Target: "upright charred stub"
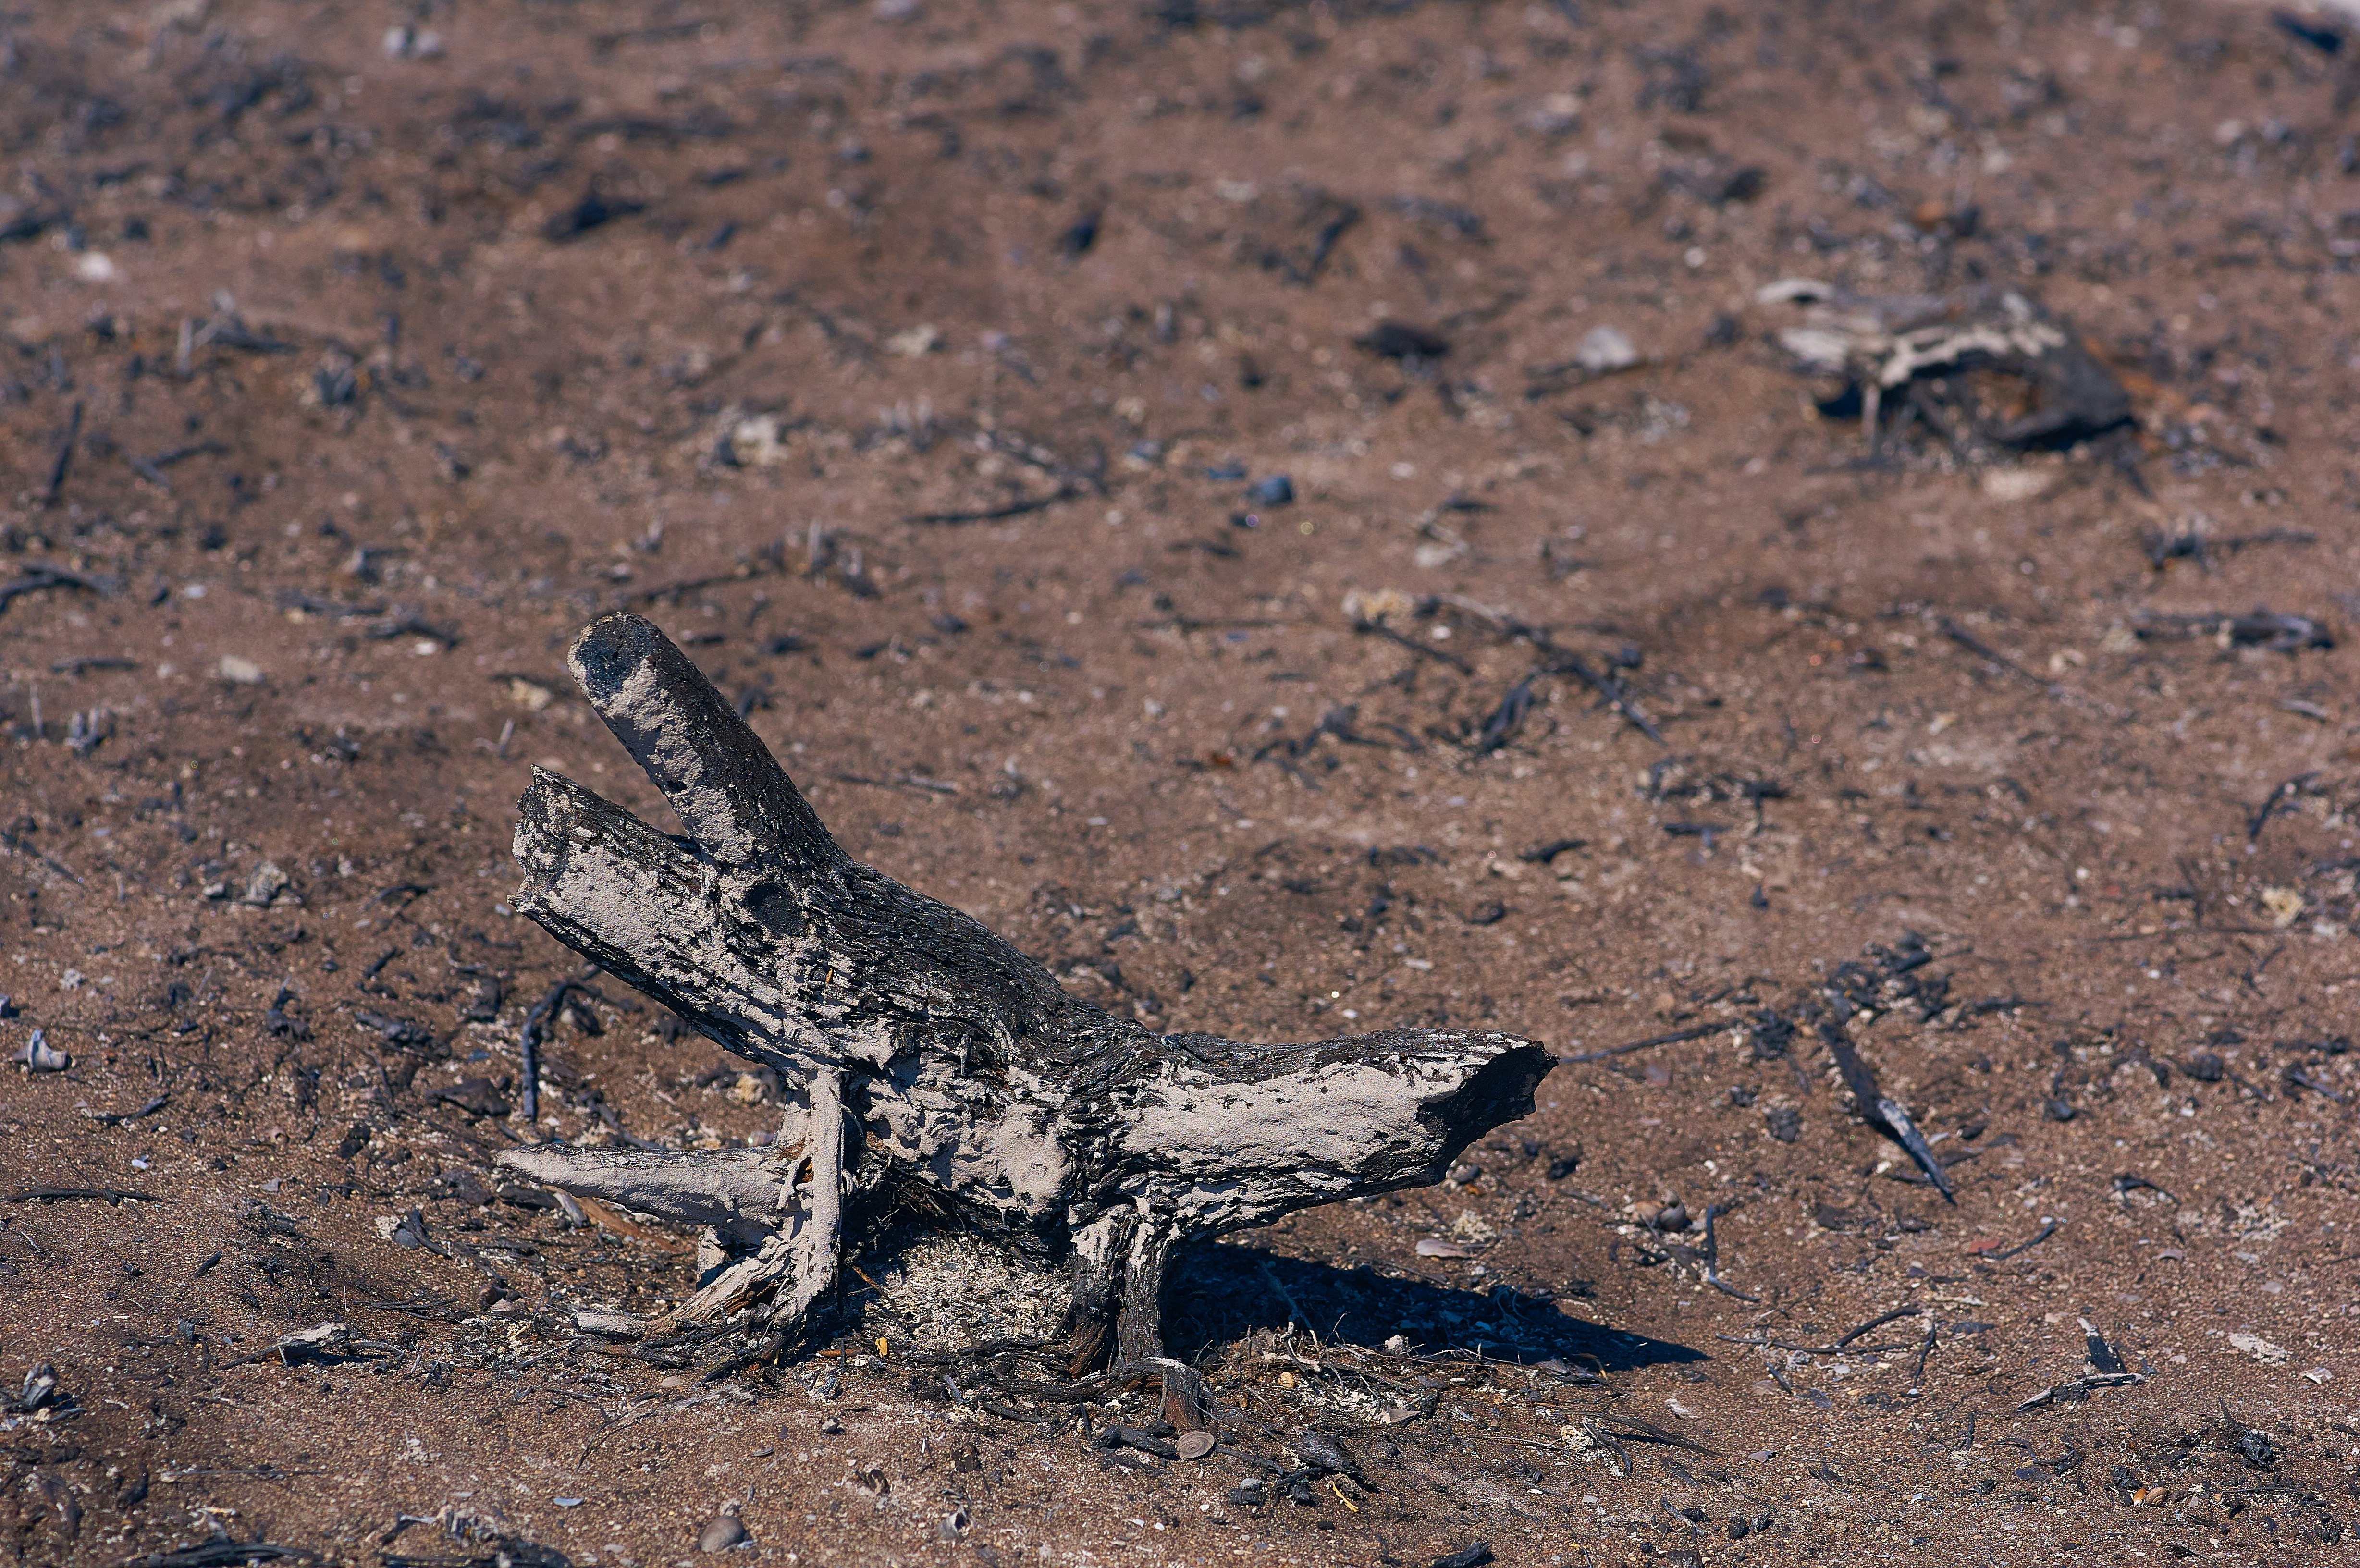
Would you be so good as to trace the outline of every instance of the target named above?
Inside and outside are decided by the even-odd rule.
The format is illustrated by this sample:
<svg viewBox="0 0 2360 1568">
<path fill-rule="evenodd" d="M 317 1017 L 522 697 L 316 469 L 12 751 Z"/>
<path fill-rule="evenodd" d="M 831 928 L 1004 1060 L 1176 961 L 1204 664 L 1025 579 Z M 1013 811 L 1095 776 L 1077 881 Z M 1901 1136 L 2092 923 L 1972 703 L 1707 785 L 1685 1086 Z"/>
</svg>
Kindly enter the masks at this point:
<svg viewBox="0 0 2360 1568">
<path fill-rule="evenodd" d="M 767 1296 L 772 1322 L 792 1329 L 833 1282 L 839 1255 L 890 1209 L 918 1209 L 1037 1255 L 1069 1258 L 1075 1284 L 1065 1332 L 1075 1373 L 1159 1358 L 1162 1285 L 1175 1247 L 1317 1203 L 1437 1181 L 1470 1141 L 1533 1110 L 1533 1092 L 1554 1061 L 1538 1044 L 1502 1033 L 1409 1030 L 1298 1045 L 1246 1045 L 1199 1034 L 1158 1036 L 1069 995 L 1044 970 L 969 917 L 899 884 L 847 855 L 760 741 L 681 651 L 646 619 L 617 614 L 587 627 L 568 655 L 574 676 L 608 727 L 663 792 L 687 833 L 672 839 L 563 778 L 538 769 L 521 802 L 515 850 L 527 876 L 515 904 L 563 942 L 664 1004 L 726 1049 L 779 1071 L 798 1102 L 775 1149 L 643 1153 L 532 1147 L 503 1158 L 528 1177 L 674 1223 L 711 1225 L 744 1252 L 681 1312 L 716 1317 Z"/>
</svg>

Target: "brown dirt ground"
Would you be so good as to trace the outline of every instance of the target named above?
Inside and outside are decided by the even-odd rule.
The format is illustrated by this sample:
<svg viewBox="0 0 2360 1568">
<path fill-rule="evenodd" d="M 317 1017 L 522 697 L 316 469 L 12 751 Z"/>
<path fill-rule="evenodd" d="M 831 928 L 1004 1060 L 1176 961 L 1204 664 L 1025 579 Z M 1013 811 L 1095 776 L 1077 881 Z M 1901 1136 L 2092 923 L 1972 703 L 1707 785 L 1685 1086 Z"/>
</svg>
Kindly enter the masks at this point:
<svg viewBox="0 0 2360 1568">
<path fill-rule="evenodd" d="M 20 1563 L 110 1563 L 227 1538 L 366 1564 L 394 1555 L 669 1564 L 735 1499 L 762 1563 L 1425 1562 L 1483 1540 L 1502 1563 L 2319 1560 L 2355 1525 L 2353 882 L 2360 751 L 2349 651 L 2137 636 L 2144 615 L 2271 609 L 2345 623 L 2355 600 L 2353 60 L 2230 5 L 1001 4 L 171 3 L 0 12 L 0 566 L 71 571 L 0 608 L 6 782 L 0 987 L 72 1066 L 0 1081 L 0 1186 L 133 1189 L 148 1198 L 0 1203 L 0 1375 L 53 1362 L 63 1396 L 0 1419 L 0 1548 Z M 485 1195 L 490 1154 L 520 1136 L 742 1140 L 770 1122 L 761 1089 L 616 987 L 552 1042 L 541 1128 L 508 1119 L 519 1020 L 572 957 L 504 907 L 511 803 L 536 760 L 659 809 L 559 674 L 569 635 L 617 604 L 654 614 L 725 682 L 855 853 L 997 925 L 1085 994 L 1162 1025 L 1286 1039 L 1439 1019 L 1523 1030 L 1568 1052 L 1710 1025 L 1702 1037 L 1555 1073 L 1535 1117 L 1478 1147 L 1456 1188 L 1309 1214 L 1187 1261 L 1175 1323 L 1236 1404 L 1231 1447 L 1203 1464 L 1119 1469 L 1080 1438 L 968 1412 L 866 1344 L 717 1383 L 574 1336 L 566 1308 L 677 1301 L 694 1268 L 678 1239 L 585 1231 Z M 1875 293 L 2018 286 L 2085 333 L 2138 401 L 2136 441 L 1991 466 L 1905 432 L 1874 461 L 1786 361 L 1757 288 L 1796 273 Z M 1951 1208 L 1854 1114 L 1813 1038 L 1750 1029 L 1919 932 L 1945 1008 L 1883 1007 L 1852 1036 L 1955 1165 Z M 1501 615 L 1622 671 L 1662 746 L 1556 675 L 1495 751 L 1474 739 L 1535 659 Z M 1311 1419 L 1345 1431 L 1374 1486 L 1246 1508 L 1229 1487 Z M 1432 1416 L 1381 1427 L 1345 1396 L 1393 1334 L 1434 1353 Z M 1595 1407 L 1678 1428 L 1711 1453 L 1633 1444 L 1631 1476 L 1559 1431 Z M 1632 1216 L 1670 1195 L 1717 1222 L 1723 1294 Z M 2017 1413 L 2084 1362 L 2084 1317 L 2147 1379 Z M 322 1366 L 249 1358 L 283 1334 L 333 1318 L 377 1348 Z M 1382 319 L 1438 332 L 1448 354 L 1406 364 L 1354 346 Z M 411 1209 L 488 1263 L 388 1246 L 375 1222 Z M 1561 368 L 1595 327 L 1626 333 L 1641 363 L 1600 377 Z M 1809 1347 L 1896 1306 L 1918 1311 L 1830 1357 Z M 2156 565 L 2147 541 L 2195 528 L 2224 544 Z"/>
</svg>

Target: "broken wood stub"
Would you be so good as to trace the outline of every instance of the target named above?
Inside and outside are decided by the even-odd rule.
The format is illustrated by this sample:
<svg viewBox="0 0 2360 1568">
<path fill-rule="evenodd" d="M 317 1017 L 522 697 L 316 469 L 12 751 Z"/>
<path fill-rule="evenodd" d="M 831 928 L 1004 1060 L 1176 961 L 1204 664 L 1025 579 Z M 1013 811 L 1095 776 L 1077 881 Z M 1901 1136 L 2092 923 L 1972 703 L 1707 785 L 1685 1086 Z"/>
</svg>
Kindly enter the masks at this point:
<svg viewBox="0 0 2360 1568">
<path fill-rule="evenodd" d="M 1158 1035 L 1066 993 L 1045 970 L 968 916 L 904 887 L 846 855 L 762 743 L 686 657 L 646 619 L 615 614 L 590 626 L 569 651 L 570 667 L 596 712 L 665 795 L 688 834 L 673 839 L 561 776 L 539 769 L 521 801 L 514 850 L 527 875 L 514 904 L 561 941 L 662 1003 L 724 1048 L 777 1071 L 803 1105 L 773 1149 L 657 1151 L 532 1147 L 502 1159 L 536 1180 L 671 1222 L 711 1226 L 746 1254 L 710 1280 L 683 1315 L 717 1316 L 767 1293 L 771 1322 L 792 1328 L 833 1284 L 842 1250 L 871 1239 L 887 1213 L 920 1213 L 1072 1267 L 1073 1290 L 1064 1330 L 1077 1374 L 1109 1358 L 1131 1367 L 1162 1356 L 1161 1290 L 1176 1247 L 1311 1205 L 1437 1181 L 1470 1141 L 1533 1110 L 1532 1091 L 1555 1062 L 1543 1046 L 1502 1032 L 1399 1030 L 1299 1045 L 1247 1045 L 1201 1034 Z"/>
</svg>

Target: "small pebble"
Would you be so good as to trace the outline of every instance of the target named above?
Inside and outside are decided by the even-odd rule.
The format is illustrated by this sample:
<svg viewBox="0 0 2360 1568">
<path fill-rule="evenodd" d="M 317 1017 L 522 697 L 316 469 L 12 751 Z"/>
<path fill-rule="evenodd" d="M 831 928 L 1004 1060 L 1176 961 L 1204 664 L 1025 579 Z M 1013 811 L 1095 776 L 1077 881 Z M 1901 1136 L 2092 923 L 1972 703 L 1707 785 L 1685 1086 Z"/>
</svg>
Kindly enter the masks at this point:
<svg viewBox="0 0 2360 1568">
<path fill-rule="evenodd" d="M 698 1550 L 709 1553 L 730 1550 L 748 1541 L 751 1538 L 740 1520 L 732 1514 L 721 1514 L 705 1525 L 698 1539 Z"/>
<path fill-rule="evenodd" d="M 1581 339 L 1575 351 L 1576 363 L 1592 374 L 1604 374 L 1630 367 L 1639 362 L 1637 351 L 1627 335 L 1612 326 L 1601 326 L 1592 330 Z"/>
</svg>

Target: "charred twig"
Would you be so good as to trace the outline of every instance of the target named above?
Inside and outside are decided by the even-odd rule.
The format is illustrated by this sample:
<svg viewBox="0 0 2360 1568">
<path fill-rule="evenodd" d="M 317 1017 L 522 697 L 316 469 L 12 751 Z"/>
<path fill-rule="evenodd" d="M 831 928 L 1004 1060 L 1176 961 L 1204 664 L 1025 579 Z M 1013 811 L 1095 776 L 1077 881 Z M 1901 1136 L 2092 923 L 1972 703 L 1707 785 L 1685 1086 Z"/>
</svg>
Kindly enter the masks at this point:
<svg viewBox="0 0 2360 1568">
<path fill-rule="evenodd" d="M 1503 747 L 1521 726 L 1533 703 L 1533 675 L 1527 675 L 1509 690 L 1480 727 L 1475 748 L 1479 755 L 1488 755 Z"/>
<path fill-rule="evenodd" d="M 1817 1023 L 1817 1032 L 1832 1057 L 1863 1118 L 1898 1141 L 1949 1203 L 1956 1204 L 1955 1192 L 1942 1166 L 1902 1104 L 1883 1095 L 1874 1074 L 1847 1039 L 1841 1025 L 1824 1018 Z"/>
<path fill-rule="evenodd" d="M 2055 700 L 2076 704 L 2085 703 L 2087 700 L 2061 684 L 2045 680 L 1973 636 L 1948 616 L 1938 617 L 1937 626 L 1945 637 L 2001 670 L 2020 680 Z"/>
<path fill-rule="evenodd" d="M 1667 744 L 1660 732 L 1631 701 L 1620 683 L 1594 670 L 1578 655 L 1557 648 L 1549 669 L 1553 672 L 1572 674 L 1590 686 L 1608 701 L 1628 723 L 1658 745 Z"/>
<path fill-rule="evenodd" d="M 46 506 L 55 503 L 65 483 L 82 426 L 85 409 L 83 402 L 78 398 L 71 407 L 68 427 L 55 455 L 41 494 L 41 504 Z"/>
<path fill-rule="evenodd" d="M 1712 1023 L 1557 1059 L 1566 1064 L 1579 1064 L 1608 1059 L 1655 1047 L 1696 1040 L 1719 1032 L 1730 1027 L 1722 1023 Z"/>
<path fill-rule="evenodd" d="M 161 490 L 170 494 L 171 487 L 164 471 L 192 457 L 225 454 L 230 449 L 219 441 L 206 440 L 168 450 L 151 458 L 143 458 L 135 453 L 126 453 L 126 460 L 134 471 Z"/>
<path fill-rule="evenodd" d="M 1463 675 L 1471 677 L 1475 672 L 1473 667 L 1465 660 L 1447 651 L 1419 641 L 1378 620 L 1361 619 L 1354 623 L 1353 628 L 1357 633 L 1377 637 L 1400 646 L 1418 656 L 1441 663 Z"/>
<path fill-rule="evenodd" d="M 897 779 L 880 779 L 844 772 L 835 772 L 827 776 L 837 781 L 880 789 L 903 789 L 929 794 L 954 795 L 961 792 L 958 784 L 928 779 L 915 774 L 906 774 Z"/>
<path fill-rule="evenodd" d="M 1132 623 L 1135 629 L 1145 630 L 1175 629 L 1187 635 L 1205 630 L 1233 629 L 1258 629 L 1297 624 L 1285 620 L 1259 617 L 1198 617 L 1175 613 L 1171 615 Z"/>
<path fill-rule="evenodd" d="M 584 975 L 558 981 L 530 1011 L 519 1031 L 519 1075 L 516 1118 L 529 1126 L 538 1121 L 540 1082 L 539 1048 L 562 1009 L 576 992 L 596 996 L 587 983 L 601 971 L 595 965 Z"/>
<path fill-rule="evenodd" d="M 2275 528 L 2250 535 L 2214 537 L 2192 528 L 2176 535 L 2150 532 L 2145 542 L 2145 550 L 2153 567 L 2161 572 L 2171 560 L 2189 559 L 2209 567 L 2213 555 L 2230 556 L 2248 548 L 2280 544 L 2309 545 L 2317 543 L 2317 535 L 2303 530 Z"/>
<path fill-rule="evenodd" d="M 2277 785 L 2262 803 L 2248 818 L 2246 826 L 2248 844 L 2255 843 L 2274 814 L 2290 808 L 2306 786 L 2318 776 L 2315 770 L 2288 779 Z"/>
<path fill-rule="evenodd" d="M 1710 1455 L 1716 1452 L 1710 1444 L 1633 1416 L 1602 1411 L 1585 1416 L 1585 1423 L 1594 1428 L 1611 1431 L 1616 1437 L 1628 1441 L 1650 1443 L 1675 1447 L 1700 1454 Z"/>
<path fill-rule="evenodd" d="M 774 1333 L 764 1336 L 748 1348 L 731 1356 L 702 1374 L 696 1381 L 708 1385 L 724 1381 L 753 1367 L 775 1357 L 785 1345 L 784 1336 Z"/>
<path fill-rule="evenodd" d="M 1980 1260 L 1989 1262 L 2005 1261 L 2028 1251 L 2052 1236 L 2061 1228 L 2060 1222 L 2053 1218 L 2045 1218 L 2036 1235 L 2024 1243 L 2001 1250 L 1989 1250 L 1977 1254 Z"/>
<path fill-rule="evenodd" d="M 2338 1105 L 2351 1105 L 2353 1100 L 2350 1095 L 2335 1089 L 2297 1065 L 2289 1064 L 2281 1073 L 2281 1081 L 2291 1088 L 2300 1088 L 2321 1095 Z"/>
<path fill-rule="evenodd" d="M 2103 1388 L 2136 1385 L 2146 1380 L 2145 1374 L 2125 1370 L 2110 1373 L 2092 1373 L 2042 1389 L 2021 1402 L 2014 1409 L 2019 1413 L 2061 1402 L 2073 1402 L 2084 1399 L 2093 1391 Z"/>
<path fill-rule="evenodd" d="M 162 1109 L 170 1102 L 169 1094 L 161 1094 L 154 1096 L 134 1110 L 118 1113 L 97 1113 L 85 1110 L 82 1114 L 90 1119 L 102 1125 L 115 1126 L 137 1120 Z"/>
<path fill-rule="evenodd" d="M 1699 1256 L 1702 1261 L 1704 1281 L 1712 1288 L 1737 1300 L 1758 1303 L 1762 1298 L 1739 1290 L 1720 1278 L 1717 1242 L 1716 1222 L 1719 1216 L 1735 1208 L 1737 1204 L 1732 1202 L 1709 1205 L 1704 1215 L 1705 1241 Z"/>
<path fill-rule="evenodd" d="M 0 611 L 16 598 L 36 592 L 61 588 L 104 594 L 108 591 L 98 580 L 43 563 L 35 563 L 26 567 L 16 579 L 0 583 Z"/>
<path fill-rule="evenodd" d="M 2132 629 L 2140 640 L 2188 640 L 2212 637 L 2226 647 L 2259 647 L 2284 653 L 2334 648 L 2336 638 L 2323 624 L 2304 615 L 2277 613 L 2259 607 L 2243 615 L 2220 613 L 2192 615 L 2144 614 L 2137 617 Z"/>
<path fill-rule="evenodd" d="M 128 1559 L 125 1568 L 231 1568 L 235 1565 L 257 1565 L 274 1563 L 315 1563 L 321 1561 L 320 1554 L 310 1550 L 259 1541 L 243 1542 L 220 1539 L 191 1547 Z"/>
<path fill-rule="evenodd" d="M 1932 1186 L 1931 1181 L 1917 1169 L 1905 1170 L 1896 1168 L 1885 1172 L 1888 1179 L 1906 1184 Z M 1939 1162 L 1945 1171 L 1961 1164 L 1971 1162 L 1980 1157 L 1980 1149 L 1961 1149 L 1941 1158 Z"/>
<path fill-rule="evenodd" d="M 14 826 L 0 830 L 0 847 L 39 862 L 51 871 L 80 886 L 84 886 L 83 880 L 69 867 L 53 856 L 29 844 L 25 833 Z"/>
<path fill-rule="evenodd" d="M 908 524 L 945 526 L 1004 520 L 1043 510 L 1089 493 L 1081 486 L 1066 485 L 1045 495 L 1010 503 L 992 507 L 917 514 L 905 517 L 902 520 Z"/>
<path fill-rule="evenodd" d="M 1928 1311 L 1925 1339 L 1921 1345 L 1917 1363 L 1911 1376 L 1911 1388 L 1922 1388 L 1926 1367 L 1931 1355 L 1937 1346 L 1939 1323 Z"/>
<path fill-rule="evenodd" d="M 1906 1305 L 1892 1310 L 1857 1325 L 1832 1342 L 1831 1350 L 1840 1351 L 1875 1329 L 1903 1318 L 1919 1313 L 1926 1309 L 1916 1305 Z"/>
</svg>

